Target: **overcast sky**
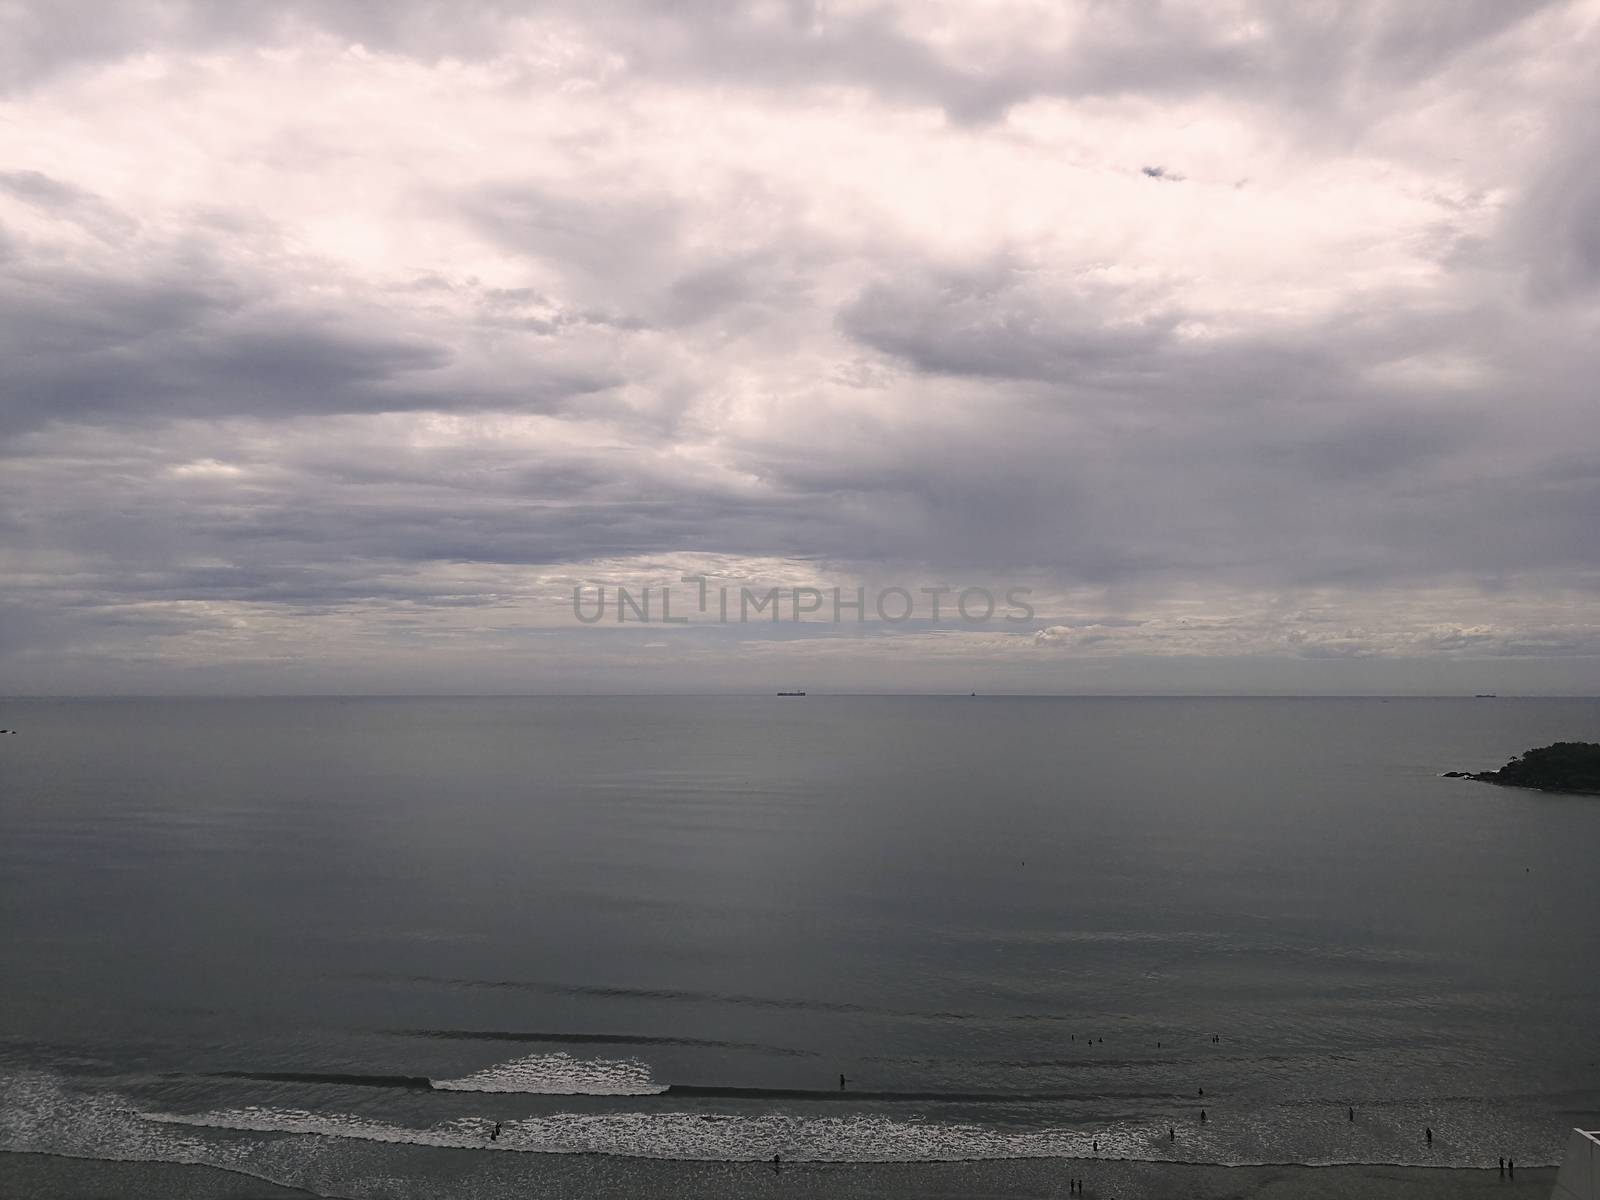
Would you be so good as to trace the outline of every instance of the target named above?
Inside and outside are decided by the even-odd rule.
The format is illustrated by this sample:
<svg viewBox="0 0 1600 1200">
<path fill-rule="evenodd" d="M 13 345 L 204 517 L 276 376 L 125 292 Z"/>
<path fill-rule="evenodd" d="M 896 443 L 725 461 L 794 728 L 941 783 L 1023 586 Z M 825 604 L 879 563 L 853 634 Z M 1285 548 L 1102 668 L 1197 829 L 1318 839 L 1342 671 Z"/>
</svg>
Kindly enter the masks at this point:
<svg viewBox="0 0 1600 1200">
<path fill-rule="evenodd" d="M 1098 692 L 1600 692 L 1600 3 L 1475 0 L 1351 2 L 474 3 L 368 0 L 236 4 L 41 0 L 0 9 L 0 692 L 942 690 Z M 1031 588 L 1031 622 L 937 620 L 583 626 L 572 618 L 573 585 L 654 587 L 698 573 L 720 586 Z"/>
</svg>

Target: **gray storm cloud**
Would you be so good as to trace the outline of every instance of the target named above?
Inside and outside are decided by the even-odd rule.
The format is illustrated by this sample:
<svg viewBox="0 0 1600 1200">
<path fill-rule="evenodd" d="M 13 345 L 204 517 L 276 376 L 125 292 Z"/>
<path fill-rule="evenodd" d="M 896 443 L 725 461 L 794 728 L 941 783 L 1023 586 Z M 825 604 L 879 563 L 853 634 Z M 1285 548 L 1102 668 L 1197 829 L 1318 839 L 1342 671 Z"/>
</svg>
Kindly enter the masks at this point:
<svg viewBox="0 0 1600 1200">
<path fill-rule="evenodd" d="M 754 687 L 776 665 L 846 687 L 1002 686 L 1338 690 L 1600 687 L 1600 480 L 1593 381 L 1600 366 L 1600 173 L 1591 121 L 1600 8 L 1592 3 L 1364 3 L 1311 7 L 1196 3 L 1085 5 L 700 4 L 21 4 L 6 16 L 0 143 L 0 664 L 8 691 Z M 1025 582 L 1042 600 L 1030 629 L 911 628 L 776 639 L 767 631 L 576 631 L 561 610 L 573 581 L 663 582 L 704 570 L 787 586 Z"/>
</svg>

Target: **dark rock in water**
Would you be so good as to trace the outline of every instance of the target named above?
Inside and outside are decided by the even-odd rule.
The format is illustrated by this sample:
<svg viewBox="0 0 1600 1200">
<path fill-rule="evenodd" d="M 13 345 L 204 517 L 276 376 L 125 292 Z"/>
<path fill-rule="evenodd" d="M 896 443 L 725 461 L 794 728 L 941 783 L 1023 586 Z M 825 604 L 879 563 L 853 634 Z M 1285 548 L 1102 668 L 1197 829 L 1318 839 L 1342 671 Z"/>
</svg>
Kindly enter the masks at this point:
<svg viewBox="0 0 1600 1200">
<path fill-rule="evenodd" d="M 1529 750 L 1496 771 L 1478 773 L 1448 772 L 1445 777 L 1470 779 L 1504 785 L 1556 792 L 1600 795 L 1600 743 L 1560 742 L 1545 747 Z"/>
</svg>

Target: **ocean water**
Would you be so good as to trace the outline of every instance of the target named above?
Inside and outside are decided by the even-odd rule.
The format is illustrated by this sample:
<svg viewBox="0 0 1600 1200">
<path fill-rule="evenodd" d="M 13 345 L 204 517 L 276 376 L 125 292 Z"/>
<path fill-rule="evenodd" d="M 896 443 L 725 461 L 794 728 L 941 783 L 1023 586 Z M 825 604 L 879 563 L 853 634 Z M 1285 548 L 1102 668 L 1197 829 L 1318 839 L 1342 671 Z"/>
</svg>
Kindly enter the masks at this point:
<svg viewBox="0 0 1600 1200">
<path fill-rule="evenodd" d="M 871 1162 L 1013 1157 L 1482 1166 L 1554 1163 L 1573 1124 L 1600 1125 L 1600 799 L 1522 792 L 1438 777 L 1557 740 L 1600 740 L 1600 700 L 872 698 L 870 697 L 0 701 L 0 811 L 0 1149 L 213 1164 L 320 1191 L 395 1197 L 492 1194 L 470 1175 L 483 1161 L 514 1182 L 516 1155 L 591 1153 L 676 1159 Z"/>
</svg>

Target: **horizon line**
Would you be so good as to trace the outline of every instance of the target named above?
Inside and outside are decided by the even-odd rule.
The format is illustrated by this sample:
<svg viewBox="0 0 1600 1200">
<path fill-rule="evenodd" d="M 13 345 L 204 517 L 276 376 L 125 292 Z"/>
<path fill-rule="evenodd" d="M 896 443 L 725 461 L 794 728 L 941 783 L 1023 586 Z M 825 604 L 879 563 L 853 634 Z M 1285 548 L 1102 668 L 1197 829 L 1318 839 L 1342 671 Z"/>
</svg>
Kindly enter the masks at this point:
<svg viewBox="0 0 1600 1200">
<path fill-rule="evenodd" d="M 0 702 L 75 700 L 191 700 L 346 699 L 419 700 L 471 699 L 624 699 L 666 698 L 695 699 L 807 698 L 960 699 L 1208 699 L 1452 700 L 1481 699 L 1597 700 L 1600 695 L 1564 693 L 1396 693 L 1224 692 L 990 692 L 928 691 L 924 692 L 820 691 L 795 690 L 800 696 L 779 692 L 746 690 L 681 692 L 673 691 L 587 692 L 303 692 L 41 693 L 0 696 Z"/>
</svg>

